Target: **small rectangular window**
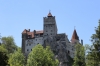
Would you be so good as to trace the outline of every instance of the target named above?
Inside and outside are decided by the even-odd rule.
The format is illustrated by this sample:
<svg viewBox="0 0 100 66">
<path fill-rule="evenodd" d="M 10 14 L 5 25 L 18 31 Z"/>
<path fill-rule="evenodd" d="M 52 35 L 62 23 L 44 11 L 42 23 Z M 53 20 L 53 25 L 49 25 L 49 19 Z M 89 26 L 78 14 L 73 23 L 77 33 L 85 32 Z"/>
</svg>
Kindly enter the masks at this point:
<svg viewBox="0 0 100 66">
<path fill-rule="evenodd" d="M 31 46 L 31 44 L 28 45 Z"/>
<path fill-rule="evenodd" d="M 26 50 L 29 51 L 29 49 Z"/>
<path fill-rule="evenodd" d="M 28 46 L 28 44 L 25 45 Z"/>
</svg>

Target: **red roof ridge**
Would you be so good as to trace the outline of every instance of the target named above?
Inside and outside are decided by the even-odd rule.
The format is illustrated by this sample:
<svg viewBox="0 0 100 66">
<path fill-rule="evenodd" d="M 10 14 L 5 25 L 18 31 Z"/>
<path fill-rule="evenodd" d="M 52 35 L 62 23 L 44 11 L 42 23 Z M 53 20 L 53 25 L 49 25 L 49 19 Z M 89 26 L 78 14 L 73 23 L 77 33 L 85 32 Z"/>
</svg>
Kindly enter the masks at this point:
<svg viewBox="0 0 100 66">
<path fill-rule="evenodd" d="M 33 37 L 34 39 L 34 31 L 31 31 L 30 33 L 30 29 L 28 30 L 24 29 L 24 32 L 23 30 L 22 34 L 26 33 L 24 34 L 31 35 L 32 39 Z M 40 30 L 36 31 L 35 29 L 36 33 L 35 34 L 43 34 L 43 30 Z"/>
</svg>

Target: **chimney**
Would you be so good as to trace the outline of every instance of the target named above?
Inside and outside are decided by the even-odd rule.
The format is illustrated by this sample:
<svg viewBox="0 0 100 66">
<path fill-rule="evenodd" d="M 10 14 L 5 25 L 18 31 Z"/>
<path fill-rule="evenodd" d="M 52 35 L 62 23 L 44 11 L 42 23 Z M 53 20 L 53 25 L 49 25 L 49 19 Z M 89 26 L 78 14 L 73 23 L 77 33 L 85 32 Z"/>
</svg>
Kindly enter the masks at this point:
<svg viewBox="0 0 100 66">
<path fill-rule="evenodd" d="M 81 38 L 81 43 L 83 46 L 83 40 Z"/>
<path fill-rule="evenodd" d="M 30 28 L 28 31 L 30 32 Z"/>
<path fill-rule="evenodd" d="M 34 30 L 34 34 L 36 34 L 36 30 Z"/>
</svg>

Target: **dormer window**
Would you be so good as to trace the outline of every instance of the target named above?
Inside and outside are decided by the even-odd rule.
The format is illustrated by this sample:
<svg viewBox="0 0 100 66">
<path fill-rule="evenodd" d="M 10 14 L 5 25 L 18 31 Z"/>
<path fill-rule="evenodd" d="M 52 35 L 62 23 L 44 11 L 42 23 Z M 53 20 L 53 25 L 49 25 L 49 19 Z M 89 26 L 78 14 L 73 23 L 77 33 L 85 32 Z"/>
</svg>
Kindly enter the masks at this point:
<svg viewBox="0 0 100 66">
<path fill-rule="evenodd" d="M 28 38 L 31 38 L 31 35 L 28 35 Z"/>
</svg>

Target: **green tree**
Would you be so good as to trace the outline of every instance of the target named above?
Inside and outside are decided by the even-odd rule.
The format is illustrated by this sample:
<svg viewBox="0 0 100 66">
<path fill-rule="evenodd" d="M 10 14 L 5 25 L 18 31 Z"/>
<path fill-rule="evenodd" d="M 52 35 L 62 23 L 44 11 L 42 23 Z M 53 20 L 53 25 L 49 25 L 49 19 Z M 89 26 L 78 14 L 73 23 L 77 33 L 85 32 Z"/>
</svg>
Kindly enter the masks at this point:
<svg viewBox="0 0 100 66">
<path fill-rule="evenodd" d="M 74 61 L 73 66 L 85 66 L 85 50 L 83 45 L 79 44 L 78 44 L 74 47 L 76 48 L 75 53 Z"/>
<path fill-rule="evenodd" d="M 92 53 L 93 49 L 93 46 L 91 45 L 87 45 L 86 47 L 85 45 L 86 51 L 86 61 L 85 59 L 86 63 L 86 66 L 95 66 L 94 63 L 95 63 L 94 59 L 95 55 L 93 51 Z M 91 50 L 92 50 L 92 51 L 91 52 Z"/>
<path fill-rule="evenodd" d="M 27 60 L 27 66 L 58 66 L 59 63 L 57 59 L 54 58 L 54 55 L 52 51 L 51 51 L 49 47 L 43 48 L 43 46 L 39 44 L 35 46 L 30 53 Z"/>
<path fill-rule="evenodd" d="M 88 59 L 88 64 L 87 62 L 88 66 L 89 66 L 89 62 L 91 61 L 95 61 L 92 63 L 92 65 L 97 66 L 98 66 L 99 63 L 100 65 L 100 21 L 99 19 L 99 23 L 98 27 L 95 27 L 95 34 L 93 34 L 91 38 L 92 38 L 91 41 L 93 45 L 93 47 L 95 48 L 91 49 L 91 54 L 90 52 L 88 56 L 90 57 L 87 57 Z M 93 58 L 91 59 L 88 58 Z"/>
<path fill-rule="evenodd" d="M 0 66 L 4 66 L 8 65 L 8 61 L 7 50 L 1 46 L 0 47 Z"/>
<path fill-rule="evenodd" d="M 97 62 L 93 59 L 95 59 L 95 54 L 93 52 L 89 52 L 86 57 L 86 66 L 98 66 Z"/>
<path fill-rule="evenodd" d="M 16 43 L 15 45 L 14 38 L 11 36 L 7 36 L 9 37 L 2 37 L 2 46 L 7 49 L 9 54 L 14 52 L 17 48 Z"/>
<path fill-rule="evenodd" d="M 25 59 L 23 53 L 21 52 L 21 48 L 18 49 L 18 50 L 13 53 L 12 52 L 12 56 L 11 54 L 10 57 L 8 61 L 9 65 L 12 66 L 24 66 L 25 62 Z"/>
</svg>

